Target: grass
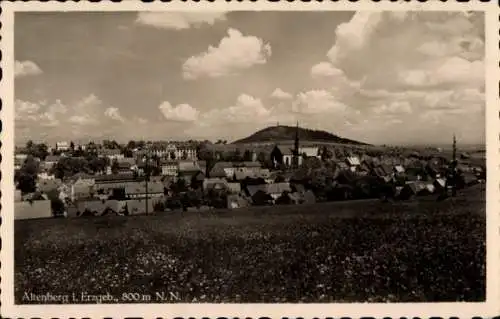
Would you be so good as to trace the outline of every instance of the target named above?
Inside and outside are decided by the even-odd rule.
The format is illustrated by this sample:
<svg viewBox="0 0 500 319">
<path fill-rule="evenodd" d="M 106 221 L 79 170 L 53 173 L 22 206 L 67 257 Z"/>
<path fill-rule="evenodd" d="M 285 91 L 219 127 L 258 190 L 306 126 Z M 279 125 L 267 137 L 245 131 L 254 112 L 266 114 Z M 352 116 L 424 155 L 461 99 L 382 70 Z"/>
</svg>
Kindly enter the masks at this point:
<svg viewBox="0 0 500 319">
<path fill-rule="evenodd" d="M 383 203 L 376 201 L 344 203 L 325 203 L 306 206 L 254 207 L 240 210 L 142 216 L 15 221 L 15 299 L 21 304 L 24 292 L 62 294 L 80 293 L 97 294 L 111 293 L 120 303 L 122 294 L 128 292 L 153 295 L 157 292 L 174 293 L 181 301 L 220 302 L 313 302 L 408 301 L 481 301 L 485 299 L 485 202 L 476 190 L 466 196 L 442 202 L 427 201 L 400 203 Z"/>
</svg>

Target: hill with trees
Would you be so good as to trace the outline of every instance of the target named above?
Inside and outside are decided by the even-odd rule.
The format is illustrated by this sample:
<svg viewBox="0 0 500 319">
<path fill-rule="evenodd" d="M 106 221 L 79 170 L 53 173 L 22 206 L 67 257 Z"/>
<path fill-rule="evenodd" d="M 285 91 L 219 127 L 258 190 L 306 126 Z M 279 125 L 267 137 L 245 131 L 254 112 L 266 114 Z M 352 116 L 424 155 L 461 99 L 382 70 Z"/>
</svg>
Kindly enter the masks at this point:
<svg viewBox="0 0 500 319">
<path fill-rule="evenodd" d="M 279 141 L 285 141 L 294 140 L 295 138 L 297 128 L 292 126 L 285 126 L 281 125 L 279 126 L 272 126 L 261 130 L 245 138 L 233 142 L 232 144 L 242 144 L 259 143 Z M 348 144 L 357 145 L 369 145 L 369 144 L 345 138 L 333 134 L 325 131 L 308 129 L 299 127 L 299 139 L 302 141 L 320 142 L 329 143 Z"/>
</svg>

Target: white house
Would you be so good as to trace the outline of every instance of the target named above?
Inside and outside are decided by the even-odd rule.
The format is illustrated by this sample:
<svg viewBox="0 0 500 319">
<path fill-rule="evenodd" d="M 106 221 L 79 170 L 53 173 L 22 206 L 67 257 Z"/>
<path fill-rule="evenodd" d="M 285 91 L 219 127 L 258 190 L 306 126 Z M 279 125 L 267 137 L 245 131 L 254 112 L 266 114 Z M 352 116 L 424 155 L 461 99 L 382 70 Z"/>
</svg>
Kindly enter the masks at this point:
<svg viewBox="0 0 500 319">
<path fill-rule="evenodd" d="M 109 158 L 110 161 L 122 159 L 124 158 L 124 156 L 119 149 L 103 149 L 102 151 L 101 149 L 99 156 L 101 157 L 105 157 Z"/>
<path fill-rule="evenodd" d="M 70 149 L 70 144 L 68 142 L 64 141 L 59 141 L 61 142 L 56 142 L 56 150 L 61 151 L 66 151 Z"/>
<path fill-rule="evenodd" d="M 167 176 L 176 176 L 178 175 L 179 167 L 177 162 L 175 161 L 163 161 L 161 164 L 162 175 Z"/>
<path fill-rule="evenodd" d="M 305 154 L 308 157 L 315 157 L 319 158 L 320 156 L 318 155 L 319 151 L 319 147 L 311 146 L 307 147 L 299 147 L 299 154 L 301 155 Z"/>
<path fill-rule="evenodd" d="M 42 172 L 37 174 L 38 179 L 43 180 L 54 180 L 55 178 L 56 177 L 52 174 L 48 174 L 47 172 Z"/>
</svg>

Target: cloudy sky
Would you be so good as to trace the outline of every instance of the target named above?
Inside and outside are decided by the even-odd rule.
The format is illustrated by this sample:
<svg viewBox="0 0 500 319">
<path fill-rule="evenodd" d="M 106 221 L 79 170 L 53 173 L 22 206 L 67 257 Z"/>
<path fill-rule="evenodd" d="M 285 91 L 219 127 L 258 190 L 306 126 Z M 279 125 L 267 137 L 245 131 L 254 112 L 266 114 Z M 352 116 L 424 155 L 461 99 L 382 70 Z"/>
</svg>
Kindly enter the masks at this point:
<svg viewBox="0 0 500 319">
<path fill-rule="evenodd" d="M 380 144 L 450 143 L 454 131 L 462 143 L 485 143 L 484 51 L 484 16 L 480 13 L 412 12 L 406 13 L 303 12 L 155 13 L 148 12 L 92 13 L 17 13 L 15 17 L 15 73 L 16 141 L 113 138 L 122 141 L 133 139 L 238 139 L 275 123 L 294 125 L 297 120 L 305 127 L 326 130 L 344 137 Z"/>
</svg>

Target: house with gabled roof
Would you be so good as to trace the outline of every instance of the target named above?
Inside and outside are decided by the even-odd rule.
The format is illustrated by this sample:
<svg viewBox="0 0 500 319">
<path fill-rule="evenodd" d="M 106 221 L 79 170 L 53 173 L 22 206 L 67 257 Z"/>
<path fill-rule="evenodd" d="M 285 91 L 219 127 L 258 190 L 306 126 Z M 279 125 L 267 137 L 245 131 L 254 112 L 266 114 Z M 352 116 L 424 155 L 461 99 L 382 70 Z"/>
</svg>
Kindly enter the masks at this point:
<svg viewBox="0 0 500 319">
<path fill-rule="evenodd" d="M 281 196 L 282 193 L 286 191 L 287 192 L 291 193 L 292 190 L 289 183 L 282 182 L 284 183 L 277 183 L 269 184 L 265 185 L 266 187 L 265 191 L 270 195 L 271 195 L 274 200 Z"/>
</svg>

